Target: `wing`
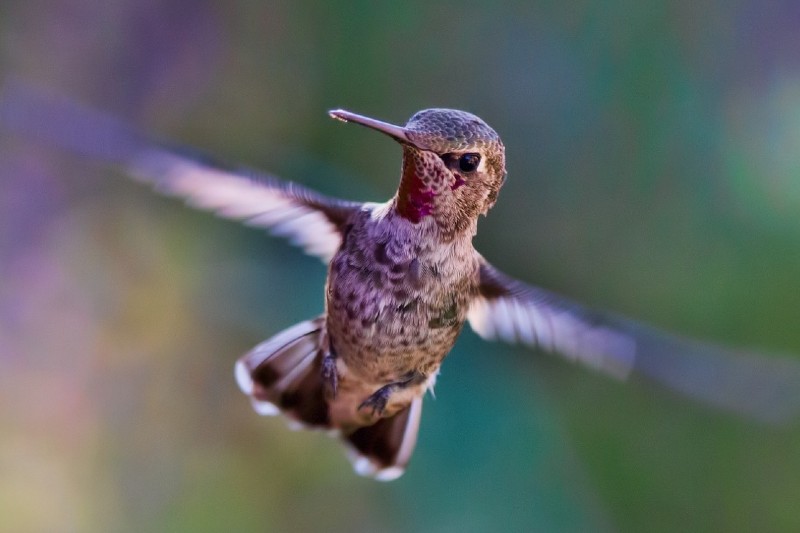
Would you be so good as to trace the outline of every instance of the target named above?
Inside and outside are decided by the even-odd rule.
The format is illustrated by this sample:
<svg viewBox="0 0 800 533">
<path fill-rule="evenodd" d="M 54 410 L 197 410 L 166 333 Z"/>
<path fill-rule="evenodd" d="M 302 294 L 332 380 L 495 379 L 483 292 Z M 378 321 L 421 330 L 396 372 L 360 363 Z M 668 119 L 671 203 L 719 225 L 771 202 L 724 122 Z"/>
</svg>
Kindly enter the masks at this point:
<svg viewBox="0 0 800 533">
<path fill-rule="evenodd" d="M 183 198 L 191 206 L 212 211 L 221 216 L 241 220 L 250 225 L 270 229 L 273 234 L 287 238 L 310 254 L 329 260 L 340 246 L 342 230 L 351 214 L 363 204 L 328 198 L 295 184 L 249 170 L 230 168 L 190 149 L 154 142 L 123 122 L 65 99 L 52 96 L 20 84 L 10 84 L 0 97 L 0 123 L 4 128 L 14 130 L 92 158 L 105 160 L 123 166 L 135 179 L 149 184 L 160 193 Z"/>
<path fill-rule="evenodd" d="M 361 208 L 362 204 L 328 198 L 293 183 L 280 181 L 273 177 L 246 170 L 225 170 L 221 167 L 171 150 L 153 146 L 138 153 L 126 164 L 133 177 L 150 184 L 160 193 L 185 198 L 188 204 L 194 207 L 210 210 L 223 217 L 241 220 L 248 225 L 270 229 L 272 234 L 288 238 L 291 243 L 302 248 L 308 253 L 329 261 L 341 245 L 343 229 L 350 215 Z"/>
<path fill-rule="evenodd" d="M 482 337 L 488 339 L 498 338 L 511 343 L 519 342 L 563 355 L 622 379 L 633 372 L 706 403 L 767 422 L 779 423 L 792 419 L 800 410 L 800 361 L 795 359 L 763 356 L 723 348 L 678 337 L 615 315 L 590 309 L 551 292 L 525 284 L 502 273 L 481 258 L 480 290 L 471 307 L 468 318 L 471 326 Z"/>
</svg>

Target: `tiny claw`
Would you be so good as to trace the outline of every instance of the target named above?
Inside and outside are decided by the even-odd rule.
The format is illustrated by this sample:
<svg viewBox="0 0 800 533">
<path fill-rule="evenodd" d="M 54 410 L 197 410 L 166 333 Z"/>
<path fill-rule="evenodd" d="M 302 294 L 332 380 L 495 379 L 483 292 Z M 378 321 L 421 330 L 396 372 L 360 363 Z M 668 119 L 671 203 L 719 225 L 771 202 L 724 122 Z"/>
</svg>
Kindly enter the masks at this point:
<svg viewBox="0 0 800 533">
<path fill-rule="evenodd" d="M 360 404 L 358 409 L 371 408 L 372 415 L 381 416 L 385 410 L 389 397 L 396 386 L 394 384 L 390 384 L 379 389 Z"/>
<path fill-rule="evenodd" d="M 410 385 L 420 383 L 426 379 L 423 373 L 410 372 L 405 380 L 391 383 L 380 388 L 371 395 L 359 405 L 358 410 L 365 408 L 372 408 L 372 415 L 382 416 L 387 404 L 389 398 L 394 391 L 405 388 Z"/>
</svg>

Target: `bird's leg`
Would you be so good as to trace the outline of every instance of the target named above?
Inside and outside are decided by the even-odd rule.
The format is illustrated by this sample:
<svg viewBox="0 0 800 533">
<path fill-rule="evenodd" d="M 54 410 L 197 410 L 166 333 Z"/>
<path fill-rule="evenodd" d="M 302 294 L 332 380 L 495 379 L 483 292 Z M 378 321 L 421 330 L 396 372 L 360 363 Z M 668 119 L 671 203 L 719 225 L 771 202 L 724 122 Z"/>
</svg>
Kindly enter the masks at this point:
<svg viewBox="0 0 800 533">
<path fill-rule="evenodd" d="M 336 397 L 338 386 L 338 374 L 336 362 L 337 356 L 332 341 L 322 359 L 321 366 L 321 373 L 323 380 L 328 386 L 330 392 L 333 398 Z"/>
<path fill-rule="evenodd" d="M 373 415 L 381 416 L 386 407 L 388 400 L 393 392 L 404 389 L 404 388 L 424 382 L 427 377 L 419 372 L 411 372 L 405 379 L 385 385 L 377 390 L 359 405 L 359 410 L 366 408 L 371 409 Z"/>
</svg>

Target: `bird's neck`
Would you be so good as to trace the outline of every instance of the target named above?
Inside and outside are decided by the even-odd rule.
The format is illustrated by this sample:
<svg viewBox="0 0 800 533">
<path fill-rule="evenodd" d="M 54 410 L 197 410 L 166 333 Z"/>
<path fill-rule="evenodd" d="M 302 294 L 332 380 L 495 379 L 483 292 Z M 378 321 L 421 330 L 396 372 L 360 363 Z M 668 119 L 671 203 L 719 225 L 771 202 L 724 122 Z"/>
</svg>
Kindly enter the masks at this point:
<svg viewBox="0 0 800 533">
<path fill-rule="evenodd" d="M 433 166 L 429 160 L 433 154 L 421 152 L 405 147 L 404 152 L 402 173 L 400 185 L 398 189 L 396 207 L 400 215 L 415 224 L 434 214 L 437 197 L 440 193 L 436 178 L 430 170 Z"/>
<path fill-rule="evenodd" d="M 453 177 L 443 166 L 439 157 L 431 152 L 417 150 L 410 147 L 404 147 L 403 166 L 400 184 L 395 199 L 395 210 L 403 218 L 414 224 L 430 223 L 447 240 L 462 234 L 468 234 L 470 238 L 476 233 L 477 217 L 469 216 L 464 213 L 455 197 L 456 190 L 463 183 L 453 183 Z"/>
</svg>

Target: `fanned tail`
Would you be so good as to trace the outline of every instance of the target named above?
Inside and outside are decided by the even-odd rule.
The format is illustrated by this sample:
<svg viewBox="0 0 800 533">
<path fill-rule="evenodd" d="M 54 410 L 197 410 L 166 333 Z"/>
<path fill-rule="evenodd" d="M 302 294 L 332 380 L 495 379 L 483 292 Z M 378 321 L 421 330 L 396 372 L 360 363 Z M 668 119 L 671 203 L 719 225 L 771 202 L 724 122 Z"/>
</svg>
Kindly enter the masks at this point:
<svg viewBox="0 0 800 533">
<path fill-rule="evenodd" d="M 422 397 L 416 397 L 409 406 L 391 417 L 382 419 L 370 426 L 362 427 L 343 437 L 350 447 L 350 458 L 357 473 L 383 481 L 390 481 L 402 475 L 415 447 L 418 432 L 422 406 Z"/>
<path fill-rule="evenodd" d="M 257 346 L 237 361 L 235 371 L 236 379 L 242 391 L 249 396 L 256 412 L 263 415 L 274 415 L 281 413 L 305 426 L 322 429 L 331 427 L 324 383 L 321 374 L 320 340 L 324 324 L 324 316 L 294 325 Z"/>
<path fill-rule="evenodd" d="M 409 406 L 390 417 L 380 419 L 372 425 L 360 427 L 332 420 L 329 401 L 356 402 L 364 401 L 355 395 L 341 395 L 335 400 L 328 395 L 321 370 L 323 351 L 324 316 L 294 325 L 260 344 L 237 361 L 235 371 L 236 379 L 242 391 L 249 396 L 255 410 L 261 415 L 275 415 L 282 413 L 299 425 L 311 429 L 335 429 L 348 448 L 350 458 L 357 473 L 383 481 L 395 479 L 402 475 L 416 444 L 423 398 L 415 398 Z"/>
</svg>

